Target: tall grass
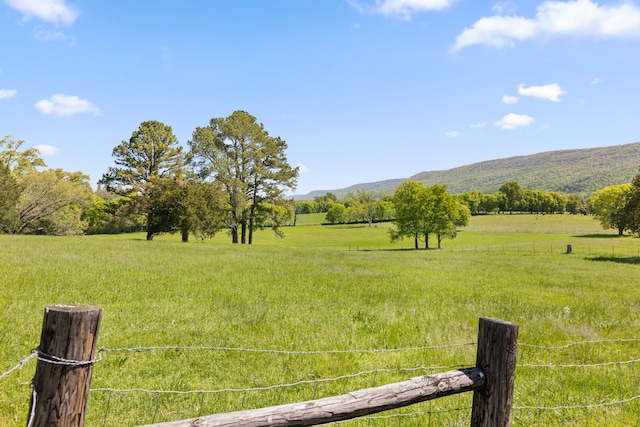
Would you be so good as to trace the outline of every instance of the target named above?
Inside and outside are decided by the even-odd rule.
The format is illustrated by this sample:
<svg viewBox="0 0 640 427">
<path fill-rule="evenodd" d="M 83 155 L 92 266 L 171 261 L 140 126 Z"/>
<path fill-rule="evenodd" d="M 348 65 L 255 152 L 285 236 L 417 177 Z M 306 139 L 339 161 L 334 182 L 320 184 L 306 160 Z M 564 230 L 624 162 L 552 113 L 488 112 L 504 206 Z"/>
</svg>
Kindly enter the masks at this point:
<svg viewBox="0 0 640 427">
<path fill-rule="evenodd" d="M 520 342 L 536 346 L 555 346 L 578 341 L 634 339 L 640 338 L 640 239 L 603 232 L 591 217 L 504 215 L 472 218 L 471 225 L 439 250 L 413 251 L 411 241 L 389 244 L 386 226 L 303 226 L 286 228 L 284 240 L 267 231 L 258 233 L 252 246 L 231 245 L 226 235 L 183 245 L 178 236 L 162 236 L 149 243 L 140 235 L 66 237 L 0 236 L 0 284 L 0 373 L 8 370 L 37 346 L 45 304 L 84 303 L 105 308 L 98 346 L 110 349 L 161 346 L 186 346 L 321 351 L 316 354 L 170 349 L 139 352 L 105 351 L 95 369 L 88 413 L 88 425 L 133 425 L 316 398 L 432 372 L 434 366 L 473 366 L 475 346 L 447 347 L 476 341 L 478 317 L 496 317 L 520 324 Z M 543 410 L 569 401 L 582 402 L 640 395 L 637 364 L 627 364 L 608 374 L 602 366 L 592 368 L 603 384 L 567 368 L 559 375 L 531 366 L 518 369 L 514 425 L 610 424 L 633 425 L 640 421 L 640 401 L 588 409 Z M 556 351 L 521 346 L 519 361 L 525 364 L 596 364 L 640 358 L 638 340 L 598 345 L 577 345 Z M 0 380 L 0 426 L 26 425 L 33 363 Z M 468 425 L 468 396 L 416 406 L 423 414 L 400 419 L 386 418 L 360 422 L 375 425 L 424 425 L 427 419 L 434 425 Z M 188 394 L 120 393 L 103 389 L 202 390 L 257 387 L 344 376 L 366 371 L 377 371 L 368 375 L 263 391 Z M 329 349 L 392 349 L 442 345 L 441 349 L 378 353 L 322 353 Z M 416 368 L 385 373 L 382 369 Z M 565 254 L 568 243 L 573 246 L 573 254 Z"/>
</svg>

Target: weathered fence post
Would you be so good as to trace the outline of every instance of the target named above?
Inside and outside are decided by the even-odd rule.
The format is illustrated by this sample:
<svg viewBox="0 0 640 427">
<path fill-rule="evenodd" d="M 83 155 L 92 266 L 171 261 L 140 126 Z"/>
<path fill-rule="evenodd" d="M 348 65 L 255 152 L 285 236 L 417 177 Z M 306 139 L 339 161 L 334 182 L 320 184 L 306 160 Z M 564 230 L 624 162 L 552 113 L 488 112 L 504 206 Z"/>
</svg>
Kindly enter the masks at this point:
<svg viewBox="0 0 640 427">
<path fill-rule="evenodd" d="M 30 425 L 37 427 L 84 427 L 86 409 L 95 354 L 97 337 L 102 311 L 100 307 L 85 305 L 49 305 L 45 309 L 40 345 L 37 350 L 38 358 L 35 376 L 33 382 L 32 409 L 30 413 Z"/>
<path fill-rule="evenodd" d="M 484 388 L 474 391 L 471 423 L 471 427 L 507 427 L 511 425 L 511 413 L 513 398 L 516 364 L 518 325 L 496 319 L 480 318 L 479 326 L 477 356 L 476 367 L 484 372 L 486 379 Z"/>
</svg>

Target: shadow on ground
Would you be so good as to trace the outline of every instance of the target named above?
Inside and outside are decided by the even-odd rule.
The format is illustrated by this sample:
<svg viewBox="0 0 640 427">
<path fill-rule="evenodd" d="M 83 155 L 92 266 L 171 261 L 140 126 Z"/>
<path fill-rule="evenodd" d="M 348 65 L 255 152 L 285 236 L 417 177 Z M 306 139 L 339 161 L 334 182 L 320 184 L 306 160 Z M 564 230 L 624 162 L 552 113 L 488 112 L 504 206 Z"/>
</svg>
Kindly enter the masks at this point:
<svg viewBox="0 0 640 427">
<path fill-rule="evenodd" d="M 613 234 L 611 233 L 607 234 L 596 233 L 592 234 L 576 235 L 572 237 L 581 238 L 606 238 L 608 239 L 619 238 L 632 237 L 630 236 L 620 236 L 617 234 Z"/>
<path fill-rule="evenodd" d="M 593 257 L 587 258 L 588 260 L 597 261 L 613 262 L 625 264 L 631 264 L 640 265 L 640 256 L 624 257 L 619 257 L 611 256 L 613 257 L 605 256 L 599 256 L 597 257 Z"/>
</svg>

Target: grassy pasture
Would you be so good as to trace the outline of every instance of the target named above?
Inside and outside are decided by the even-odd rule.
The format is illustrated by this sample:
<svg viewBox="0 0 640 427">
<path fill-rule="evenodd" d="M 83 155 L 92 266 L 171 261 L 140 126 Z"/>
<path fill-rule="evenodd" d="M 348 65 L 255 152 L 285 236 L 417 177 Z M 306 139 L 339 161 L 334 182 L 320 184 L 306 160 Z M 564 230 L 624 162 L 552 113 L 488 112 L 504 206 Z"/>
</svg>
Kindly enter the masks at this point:
<svg viewBox="0 0 640 427">
<path fill-rule="evenodd" d="M 224 234 L 210 240 L 181 244 L 179 236 L 161 236 L 149 243 L 141 235 L 66 237 L 0 236 L 0 284 L 0 374 L 14 366 L 38 344 L 44 306 L 53 303 L 84 303 L 105 308 L 99 340 L 102 360 L 95 366 L 87 425 L 135 425 L 323 397 L 475 363 L 475 348 L 474 343 L 479 316 L 496 317 L 520 324 L 520 343 L 513 425 L 640 425 L 640 365 L 640 341 L 640 239 L 601 230 L 593 218 L 564 215 L 494 215 L 474 218 L 455 240 L 444 240 L 442 250 L 412 251 L 412 241 L 389 244 L 386 226 L 298 226 L 285 229 L 286 239 L 275 238 L 269 230 L 256 234 L 254 246 L 232 246 Z M 410 415 L 350 422 L 354 425 L 468 425 L 468 394 L 417 405 L 398 412 Z M 36 365 L 33 361 L 0 380 L 0 426 L 26 425 L 31 380 Z M 186 346 L 305 351 L 319 351 L 311 354 L 175 348 L 144 351 L 116 350 L 155 346 Z M 132 391 L 137 388 L 176 391 L 243 389 L 216 393 L 167 394 Z M 325 350 L 351 350 L 402 349 L 406 351 L 329 353 Z M 259 391 L 250 388 L 334 378 Z M 545 347 L 597 340 L 609 341 L 555 348 Z M 575 253 L 565 254 L 568 243 Z"/>
</svg>

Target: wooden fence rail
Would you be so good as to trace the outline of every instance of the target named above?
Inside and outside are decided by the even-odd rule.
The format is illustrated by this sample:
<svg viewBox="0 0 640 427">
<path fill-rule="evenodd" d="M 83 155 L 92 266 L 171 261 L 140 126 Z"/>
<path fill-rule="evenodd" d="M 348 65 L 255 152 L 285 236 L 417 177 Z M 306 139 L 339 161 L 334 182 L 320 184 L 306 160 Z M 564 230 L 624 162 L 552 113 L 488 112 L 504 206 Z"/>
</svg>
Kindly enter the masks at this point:
<svg viewBox="0 0 640 427">
<path fill-rule="evenodd" d="M 510 427 L 515 374 L 518 326 L 511 323 L 489 318 L 480 318 L 476 366 L 468 368 L 412 378 L 406 381 L 351 392 L 346 394 L 309 401 L 200 417 L 186 420 L 158 423 L 142 427 L 221 427 L 225 426 L 248 427 L 285 427 L 317 425 L 352 419 L 446 396 L 470 391 L 474 393 L 470 426 L 475 427 Z M 60 306 L 47 306 L 39 350 L 40 356 L 35 376 L 30 426 L 82 427 L 84 423 L 87 399 L 101 309 L 97 307 L 64 305 Z M 52 366 L 63 375 L 45 373 Z M 47 319 L 59 319 L 49 313 L 62 313 L 63 321 Z M 67 344 L 76 350 L 66 349 Z"/>
</svg>

